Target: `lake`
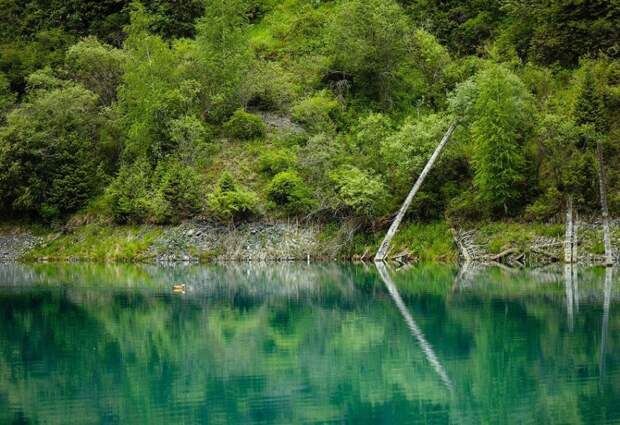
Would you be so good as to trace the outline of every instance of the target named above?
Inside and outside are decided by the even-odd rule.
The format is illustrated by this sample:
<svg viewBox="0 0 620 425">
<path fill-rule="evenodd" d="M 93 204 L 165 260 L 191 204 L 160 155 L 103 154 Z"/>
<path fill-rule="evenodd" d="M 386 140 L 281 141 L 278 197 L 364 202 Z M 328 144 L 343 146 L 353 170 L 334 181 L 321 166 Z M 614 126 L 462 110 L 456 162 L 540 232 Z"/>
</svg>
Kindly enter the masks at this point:
<svg viewBox="0 0 620 425">
<path fill-rule="evenodd" d="M 478 268 L 460 270 L 456 267 L 423 264 L 400 270 L 345 264 L 251 263 L 202 266 L 102 265 L 80 264 L 0 265 L 0 424 L 430 424 L 528 423 L 563 424 L 620 424 L 620 272 L 599 268 L 571 270 L 562 266 L 533 270 Z M 173 292 L 173 285 L 183 283 L 185 291 Z"/>
</svg>

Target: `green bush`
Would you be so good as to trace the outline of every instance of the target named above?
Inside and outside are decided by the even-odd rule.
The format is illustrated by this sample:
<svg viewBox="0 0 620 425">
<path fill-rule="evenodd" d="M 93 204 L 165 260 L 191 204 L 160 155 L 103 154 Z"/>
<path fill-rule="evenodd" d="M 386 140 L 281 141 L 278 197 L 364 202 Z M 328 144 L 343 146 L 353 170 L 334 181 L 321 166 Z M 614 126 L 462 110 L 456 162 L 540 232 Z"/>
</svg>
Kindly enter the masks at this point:
<svg viewBox="0 0 620 425">
<path fill-rule="evenodd" d="M 147 160 L 139 160 L 130 165 L 123 166 L 106 192 L 106 201 L 115 222 L 122 224 L 150 222 L 161 224 L 168 223 L 176 223 L 183 219 L 191 217 L 200 212 L 203 205 L 201 179 L 194 169 L 175 160 L 162 161 L 153 172 Z"/>
<path fill-rule="evenodd" d="M 395 0 L 352 0 L 339 2 L 326 33 L 327 42 L 333 62 L 332 69 L 352 76 L 358 87 L 386 106 L 390 103 L 400 82 L 399 73 L 406 66 L 408 57 L 411 53 L 409 43 L 412 25 L 402 7 Z"/>
<path fill-rule="evenodd" d="M 609 210 L 611 215 L 614 216 L 618 216 L 620 213 L 620 193 L 613 193 L 615 194 L 610 194 L 609 199 Z"/>
<path fill-rule="evenodd" d="M 108 188 L 106 194 L 106 202 L 112 214 L 112 217 L 115 222 L 120 224 L 131 223 L 140 223 L 146 220 L 149 213 L 149 193 L 151 185 L 151 169 L 146 161 L 136 161 L 134 164 L 122 166 L 117 176 Z"/>
<path fill-rule="evenodd" d="M 154 190 L 154 195 L 150 203 L 150 219 L 156 223 L 176 223 L 183 219 L 189 218 L 199 213 L 203 206 L 202 182 L 200 177 L 194 169 L 177 161 L 171 160 L 159 164 L 155 172 L 157 180 Z"/>
<path fill-rule="evenodd" d="M 225 172 L 220 179 L 214 192 L 208 196 L 207 204 L 210 212 L 219 220 L 226 222 L 247 219 L 258 214 L 258 198 L 256 194 L 238 187 L 238 186 L 230 174 Z"/>
<path fill-rule="evenodd" d="M 301 213 L 309 209 L 313 203 L 310 192 L 299 175 L 294 171 L 285 171 L 279 173 L 273 178 L 268 187 L 267 192 L 269 199 L 279 206 L 291 213 Z"/>
<path fill-rule="evenodd" d="M 430 114 L 414 119 L 408 119 L 399 130 L 380 141 L 381 157 L 385 166 L 390 168 L 389 179 L 391 184 L 401 190 L 408 190 L 412 180 L 421 172 L 448 126 L 444 117 L 438 114 Z M 445 155 L 440 160 L 444 159 Z"/>
<path fill-rule="evenodd" d="M 98 113 L 95 94 L 78 85 L 68 84 L 62 88 L 41 88 L 30 92 L 21 106 L 8 113 L 5 126 L 0 129 L 0 209 L 7 209 L 20 213 L 35 213 L 49 220 L 77 210 L 85 205 L 89 199 L 101 190 L 104 180 L 102 164 L 106 159 L 102 155 L 99 139 L 102 121 Z"/>
<path fill-rule="evenodd" d="M 295 167 L 297 160 L 297 156 L 293 151 L 286 149 L 277 149 L 273 150 L 269 150 L 263 153 L 259 158 L 259 167 L 260 171 L 268 175 L 273 176 L 279 173 Z"/>
<path fill-rule="evenodd" d="M 257 70 L 251 74 L 251 89 L 252 95 L 250 103 L 262 110 L 285 110 L 300 89 L 295 83 L 293 79 L 294 76 L 281 65 L 272 61 L 260 61 L 256 63 Z"/>
<path fill-rule="evenodd" d="M 341 106 L 338 101 L 332 98 L 327 91 L 321 91 L 314 95 L 299 102 L 292 107 L 292 118 L 296 121 L 302 124 L 309 130 L 313 132 L 326 132 L 333 131 L 336 127 L 335 123 L 340 119 L 341 110 Z"/>
<path fill-rule="evenodd" d="M 349 152 L 345 143 L 344 137 L 333 137 L 324 133 L 320 133 L 311 137 L 304 146 L 301 147 L 299 153 L 299 168 L 313 186 L 325 186 L 326 175 L 325 170 L 330 170 L 336 168 L 348 159 Z"/>
<path fill-rule="evenodd" d="M 242 109 L 238 109 L 224 125 L 224 128 L 231 137 L 242 140 L 258 139 L 264 136 L 266 132 L 266 126 L 259 116 L 247 112 Z"/>
<path fill-rule="evenodd" d="M 525 218 L 529 220 L 534 220 L 545 221 L 560 213 L 563 207 L 562 194 L 555 187 L 551 187 L 540 197 L 533 203 L 528 206 L 525 211 Z"/>
<path fill-rule="evenodd" d="M 116 90 L 121 81 L 126 58 L 125 52 L 107 45 L 99 42 L 95 37 L 89 37 L 82 40 L 68 49 L 65 61 L 73 79 L 77 81 L 98 95 L 101 103 L 108 105 L 116 99 Z"/>
<path fill-rule="evenodd" d="M 197 165 L 203 165 L 207 162 L 209 150 L 209 142 L 213 136 L 210 131 L 201 120 L 192 115 L 186 115 L 171 121 L 169 133 L 171 141 L 175 144 L 179 158 L 185 162 L 191 163 Z"/>
<path fill-rule="evenodd" d="M 4 122 L 6 112 L 13 106 L 15 99 L 15 95 L 11 92 L 9 82 L 3 73 L 0 72 L 0 124 L 1 126 Z"/>
<path fill-rule="evenodd" d="M 331 179 L 336 188 L 337 197 L 336 208 L 344 207 L 350 210 L 355 214 L 366 218 L 370 218 L 374 217 L 383 210 L 385 198 L 385 189 L 382 183 L 378 180 L 370 176 L 365 172 L 353 166 L 343 166 L 330 174 Z"/>
<path fill-rule="evenodd" d="M 476 221 L 483 219 L 488 215 L 483 208 L 482 204 L 478 200 L 472 190 L 466 190 L 460 195 L 450 200 L 445 213 L 447 219 L 451 221 L 465 220 Z"/>
</svg>

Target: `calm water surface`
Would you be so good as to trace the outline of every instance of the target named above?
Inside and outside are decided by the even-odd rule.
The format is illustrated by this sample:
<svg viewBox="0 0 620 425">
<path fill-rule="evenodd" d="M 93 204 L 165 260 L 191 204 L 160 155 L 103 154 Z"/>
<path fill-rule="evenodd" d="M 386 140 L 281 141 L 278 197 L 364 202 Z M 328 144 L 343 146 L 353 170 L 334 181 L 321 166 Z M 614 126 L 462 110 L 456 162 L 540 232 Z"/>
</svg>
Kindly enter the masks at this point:
<svg viewBox="0 0 620 425">
<path fill-rule="evenodd" d="M 482 423 L 607 424 L 620 422 L 620 270 L 580 269 L 576 273 L 560 268 L 514 272 L 500 269 L 467 270 L 438 266 L 422 265 L 401 271 L 335 264 L 248 264 L 219 266 L 0 265 L 0 424 L 296 424 L 300 423 L 396 424 L 433 423 L 477 424 Z M 186 284 L 185 294 L 174 294 L 171 286 L 178 281 Z"/>
</svg>

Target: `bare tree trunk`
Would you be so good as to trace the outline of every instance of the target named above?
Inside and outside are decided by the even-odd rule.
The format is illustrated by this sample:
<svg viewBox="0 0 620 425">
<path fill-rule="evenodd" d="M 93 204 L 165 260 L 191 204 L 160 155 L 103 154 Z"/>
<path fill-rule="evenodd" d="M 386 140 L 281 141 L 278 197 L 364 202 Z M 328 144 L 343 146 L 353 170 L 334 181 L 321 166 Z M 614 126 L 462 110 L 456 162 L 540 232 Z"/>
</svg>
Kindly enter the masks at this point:
<svg viewBox="0 0 620 425">
<path fill-rule="evenodd" d="M 610 232 L 608 207 L 607 196 L 607 188 L 603 148 L 601 141 L 597 142 L 597 154 L 599 165 L 599 184 L 602 213 L 603 235 L 605 254 L 605 264 L 610 267 L 614 263 L 612 251 Z"/>
<path fill-rule="evenodd" d="M 575 209 L 573 216 L 573 222 L 572 229 L 573 233 L 572 244 L 572 255 L 573 261 L 574 263 L 578 263 L 578 238 L 579 218 L 578 211 Z"/>
<path fill-rule="evenodd" d="M 575 228 L 573 218 L 573 196 L 568 194 L 567 201 L 566 231 L 565 240 L 565 244 L 564 257 L 565 263 L 572 263 L 576 262 L 576 248 L 574 247 L 575 241 L 575 236 L 574 232 Z"/>
<path fill-rule="evenodd" d="M 402 205 L 396 217 L 392 223 L 374 258 L 375 261 L 385 261 L 388 253 L 391 242 L 414 197 L 420 188 L 427 175 L 452 135 L 456 126 L 456 123 L 452 123 L 443 137 L 441 141 L 428 161 Z"/>
</svg>

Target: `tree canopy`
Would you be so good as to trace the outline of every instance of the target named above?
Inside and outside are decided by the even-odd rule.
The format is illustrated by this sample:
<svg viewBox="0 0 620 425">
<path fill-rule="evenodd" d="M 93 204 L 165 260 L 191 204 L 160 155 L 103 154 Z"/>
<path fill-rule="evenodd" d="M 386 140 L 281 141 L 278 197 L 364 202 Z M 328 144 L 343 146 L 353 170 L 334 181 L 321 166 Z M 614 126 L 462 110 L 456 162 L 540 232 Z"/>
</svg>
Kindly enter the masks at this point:
<svg viewBox="0 0 620 425">
<path fill-rule="evenodd" d="M 559 213 L 566 195 L 573 195 L 581 210 L 594 211 L 598 204 L 596 146 L 601 146 L 610 165 L 620 160 L 620 81 L 618 5 L 613 2 L 432 1 L 382 0 L 286 1 L 261 0 L 33 1 L 0 0 L 0 213 L 60 222 L 83 212 L 120 223 L 171 223 L 194 217 L 226 223 L 265 217 L 330 221 L 351 220 L 366 228 L 380 225 L 396 210 L 450 123 L 458 122 L 454 138 L 413 203 L 411 214 L 426 219 L 468 219 L 522 217 L 546 221 Z M 620 213 L 620 170 L 608 166 L 609 203 L 612 214 Z"/>
</svg>

